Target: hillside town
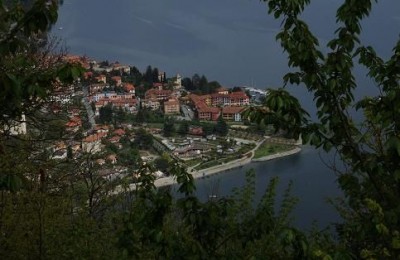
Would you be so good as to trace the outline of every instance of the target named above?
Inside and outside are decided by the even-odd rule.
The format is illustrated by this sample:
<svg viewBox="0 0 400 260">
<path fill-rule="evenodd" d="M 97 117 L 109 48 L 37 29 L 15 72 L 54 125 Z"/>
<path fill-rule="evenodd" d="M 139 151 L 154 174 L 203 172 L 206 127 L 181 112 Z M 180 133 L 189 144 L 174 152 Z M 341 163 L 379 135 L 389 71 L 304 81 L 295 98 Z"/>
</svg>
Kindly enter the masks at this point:
<svg viewBox="0 0 400 260">
<path fill-rule="evenodd" d="M 149 167 L 148 171 L 157 178 L 161 179 L 170 175 L 169 166 L 173 161 L 181 163 L 196 177 L 243 165 L 252 160 L 257 149 L 265 144 L 267 129 L 265 125 L 253 126 L 247 122 L 243 115 L 252 106 L 257 106 L 259 102 L 268 93 L 258 89 L 242 87 L 227 88 L 216 82 L 207 82 L 205 76 L 199 77 L 208 91 L 201 89 L 202 85 L 195 82 L 197 78 L 187 79 L 178 74 L 168 78 L 165 72 L 150 68 L 144 73 L 139 72 L 136 68 L 118 63 L 98 62 L 85 57 L 71 55 L 66 57 L 67 62 L 81 65 L 84 69 L 83 76 L 75 84 L 57 91 L 52 98 L 52 102 L 48 110 L 59 118 L 64 118 L 60 126 L 64 131 L 60 139 L 48 146 L 53 160 L 61 160 L 89 158 L 95 165 L 102 178 L 113 180 L 129 177 L 133 183 L 139 179 L 139 170 L 145 165 Z M 293 140 L 276 137 L 269 139 L 269 155 L 297 148 Z M 27 126 L 20 126 L 25 132 Z M 164 181 L 162 185 L 172 184 Z"/>
</svg>

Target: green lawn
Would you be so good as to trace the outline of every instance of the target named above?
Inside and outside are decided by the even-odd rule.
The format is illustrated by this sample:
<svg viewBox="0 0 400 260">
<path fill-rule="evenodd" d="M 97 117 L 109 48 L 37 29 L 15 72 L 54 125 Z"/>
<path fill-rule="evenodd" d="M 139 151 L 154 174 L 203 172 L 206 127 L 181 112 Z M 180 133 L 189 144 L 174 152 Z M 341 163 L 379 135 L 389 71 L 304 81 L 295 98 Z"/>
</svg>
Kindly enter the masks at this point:
<svg viewBox="0 0 400 260">
<path fill-rule="evenodd" d="M 220 164 L 220 162 L 213 160 L 214 161 L 209 161 L 201 164 L 196 167 L 195 166 L 195 170 L 199 170 L 215 166 Z"/>
<path fill-rule="evenodd" d="M 147 127 L 152 128 L 164 129 L 163 128 L 164 124 L 162 123 L 147 123 Z"/>
<path fill-rule="evenodd" d="M 185 165 L 189 167 L 191 167 L 202 162 L 202 159 L 200 158 L 195 158 L 193 159 L 184 161 Z"/>
<path fill-rule="evenodd" d="M 274 144 L 266 142 L 264 142 L 255 152 L 254 158 L 256 159 L 259 158 L 274 154 L 291 150 L 295 148 L 295 146 L 286 144 Z"/>
<path fill-rule="evenodd" d="M 227 155 L 220 158 L 219 158 L 216 160 L 212 160 L 201 164 L 195 167 L 196 170 L 199 170 L 212 167 L 218 165 L 239 159 L 237 156 L 238 155 Z"/>
</svg>

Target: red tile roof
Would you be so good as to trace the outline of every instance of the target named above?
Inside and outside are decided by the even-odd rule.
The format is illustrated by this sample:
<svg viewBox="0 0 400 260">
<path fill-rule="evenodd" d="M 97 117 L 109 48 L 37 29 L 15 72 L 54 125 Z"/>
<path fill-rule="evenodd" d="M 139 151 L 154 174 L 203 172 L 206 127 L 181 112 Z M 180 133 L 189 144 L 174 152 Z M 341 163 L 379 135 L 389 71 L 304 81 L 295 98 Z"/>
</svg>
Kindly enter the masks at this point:
<svg viewBox="0 0 400 260">
<path fill-rule="evenodd" d="M 220 108 L 216 107 L 200 106 L 202 107 L 198 107 L 198 112 L 201 113 L 213 113 L 215 114 L 220 112 Z"/>
<path fill-rule="evenodd" d="M 244 98 L 248 98 L 248 97 L 245 92 L 241 91 L 236 91 L 238 92 L 233 92 L 229 94 L 230 97 L 234 97 L 236 98 L 240 97 Z"/>
<path fill-rule="evenodd" d="M 97 134 L 93 134 L 88 136 L 81 141 L 85 142 L 93 142 L 101 140 L 103 137 L 107 135 L 107 133 L 95 133 Z"/>
<path fill-rule="evenodd" d="M 175 99 L 169 99 L 168 101 L 164 102 L 164 105 L 167 106 L 179 105 L 179 101 Z"/>
<path fill-rule="evenodd" d="M 114 136 L 108 139 L 111 143 L 116 143 L 120 141 L 121 137 L 119 136 Z"/>
<path fill-rule="evenodd" d="M 96 131 L 101 131 L 108 132 L 110 127 L 107 125 L 96 125 L 94 129 Z"/>
<path fill-rule="evenodd" d="M 126 132 L 122 129 L 116 129 L 113 133 L 116 135 L 122 136 L 125 135 Z"/>
<path fill-rule="evenodd" d="M 133 91 L 131 90 L 135 90 L 135 88 L 133 84 L 129 83 L 124 83 L 124 90 L 128 92 Z"/>
<path fill-rule="evenodd" d="M 159 97 L 168 98 L 172 93 L 172 91 L 170 90 L 163 90 L 155 89 L 151 89 L 147 91 L 146 90 L 145 97 L 146 99 L 154 97 L 155 98 Z"/>
<path fill-rule="evenodd" d="M 67 127 L 75 127 L 80 126 L 82 125 L 82 121 L 80 117 L 79 116 L 75 116 L 71 118 L 65 125 Z"/>
<path fill-rule="evenodd" d="M 225 114 L 235 114 L 240 113 L 246 108 L 244 107 L 223 107 L 222 109 L 222 113 Z"/>
</svg>

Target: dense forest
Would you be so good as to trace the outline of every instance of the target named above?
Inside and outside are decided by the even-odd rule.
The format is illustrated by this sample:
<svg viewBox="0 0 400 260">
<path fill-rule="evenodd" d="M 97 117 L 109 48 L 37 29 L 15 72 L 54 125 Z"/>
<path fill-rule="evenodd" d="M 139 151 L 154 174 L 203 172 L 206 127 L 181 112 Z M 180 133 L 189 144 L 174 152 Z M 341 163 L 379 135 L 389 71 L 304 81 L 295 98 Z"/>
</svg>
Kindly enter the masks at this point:
<svg viewBox="0 0 400 260">
<path fill-rule="evenodd" d="M 91 163 L 90 154 L 78 160 L 71 159 L 61 164 L 49 159 L 46 146 L 55 137 L 51 123 L 54 118 L 47 111 L 52 93 L 73 82 L 82 75 L 83 69 L 76 64 L 65 62 L 62 51 L 55 56 L 53 46 L 38 46 L 37 42 L 57 19 L 58 1 L 37 0 L 27 6 L 25 1 L 0 1 L 0 189 L 0 259 L 252 259 L 398 259 L 400 255 L 400 156 L 399 111 L 400 41 L 393 47 L 392 56 L 387 60 L 378 57 L 373 48 L 361 43 L 361 21 L 367 18 L 376 1 L 343 1 L 336 14 L 337 26 L 333 39 L 327 43 L 328 51 L 322 52 L 318 41 L 301 17 L 310 0 L 264 0 L 273 16 L 283 22 L 277 38 L 288 55 L 288 65 L 294 70 L 283 77 L 284 84 L 298 84 L 312 93 L 318 113 L 318 120 L 312 120 L 298 101 L 285 89 L 271 89 L 262 106 L 253 108 L 244 115 L 252 122 L 263 122 L 294 137 L 301 136 L 304 142 L 323 149 L 336 152 L 346 166 L 343 170 L 335 169 L 338 182 L 345 195 L 345 199 L 335 204 L 343 219 L 343 223 L 334 225 L 334 230 L 317 230 L 307 233 L 294 228 L 290 221 L 291 210 L 297 200 L 290 195 L 290 185 L 280 204 L 276 205 L 275 189 L 278 179 L 271 179 L 259 204 L 254 206 L 254 172 L 247 172 L 247 185 L 226 198 L 216 198 L 202 203 L 193 194 L 196 186 L 191 175 L 179 164 L 168 164 L 170 173 L 176 176 L 181 197 L 177 199 L 172 197 L 168 188 L 155 188 L 153 175 L 149 175 L 145 164 L 140 166 L 139 185 L 132 192 L 122 185 L 117 196 L 112 184 L 103 181 L 99 173 L 99 168 Z M 379 90 L 379 95 L 355 100 L 353 93 L 358 86 L 353 74 L 354 64 L 360 64 L 366 68 Z M 212 88 L 217 85 L 198 75 L 184 81 L 190 89 Z M 13 135 L 11 129 L 20 122 L 26 122 L 31 130 L 25 135 Z M 364 113 L 363 122 L 353 122 L 349 112 L 354 108 Z"/>
</svg>

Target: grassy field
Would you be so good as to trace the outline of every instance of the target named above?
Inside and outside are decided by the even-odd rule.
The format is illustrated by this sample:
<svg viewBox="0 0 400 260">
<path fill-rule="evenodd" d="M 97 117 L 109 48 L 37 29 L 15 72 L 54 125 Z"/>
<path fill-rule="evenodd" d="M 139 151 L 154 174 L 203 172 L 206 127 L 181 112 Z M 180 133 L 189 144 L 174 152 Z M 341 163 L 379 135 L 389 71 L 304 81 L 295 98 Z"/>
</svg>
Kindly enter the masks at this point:
<svg viewBox="0 0 400 260">
<path fill-rule="evenodd" d="M 201 164 L 195 167 L 196 170 L 199 170 L 212 167 L 218 165 L 219 165 L 233 161 L 239 159 L 237 156 L 238 155 L 227 155 L 229 156 L 225 156 L 216 160 L 212 160 Z"/>
<path fill-rule="evenodd" d="M 195 167 L 195 170 L 199 170 L 215 166 L 221 164 L 220 162 L 213 160 L 214 161 L 209 161 L 201 164 Z"/>
<path fill-rule="evenodd" d="M 192 159 L 184 161 L 185 165 L 189 167 L 191 167 L 198 164 L 202 162 L 202 159 L 200 158 L 196 158 Z"/>
<path fill-rule="evenodd" d="M 163 129 L 164 124 L 162 123 L 147 123 L 146 126 L 150 128 L 154 128 Z"/>
<path fill-rule="evenodd" d="M 254 158 L 256 159 L 278 153 L 283 152 L 294 149 L 295 147 L 296 146 L 285 144 L 274 144 L 272 143 L 264 142 L 255 152 Z"/>
</svg>

